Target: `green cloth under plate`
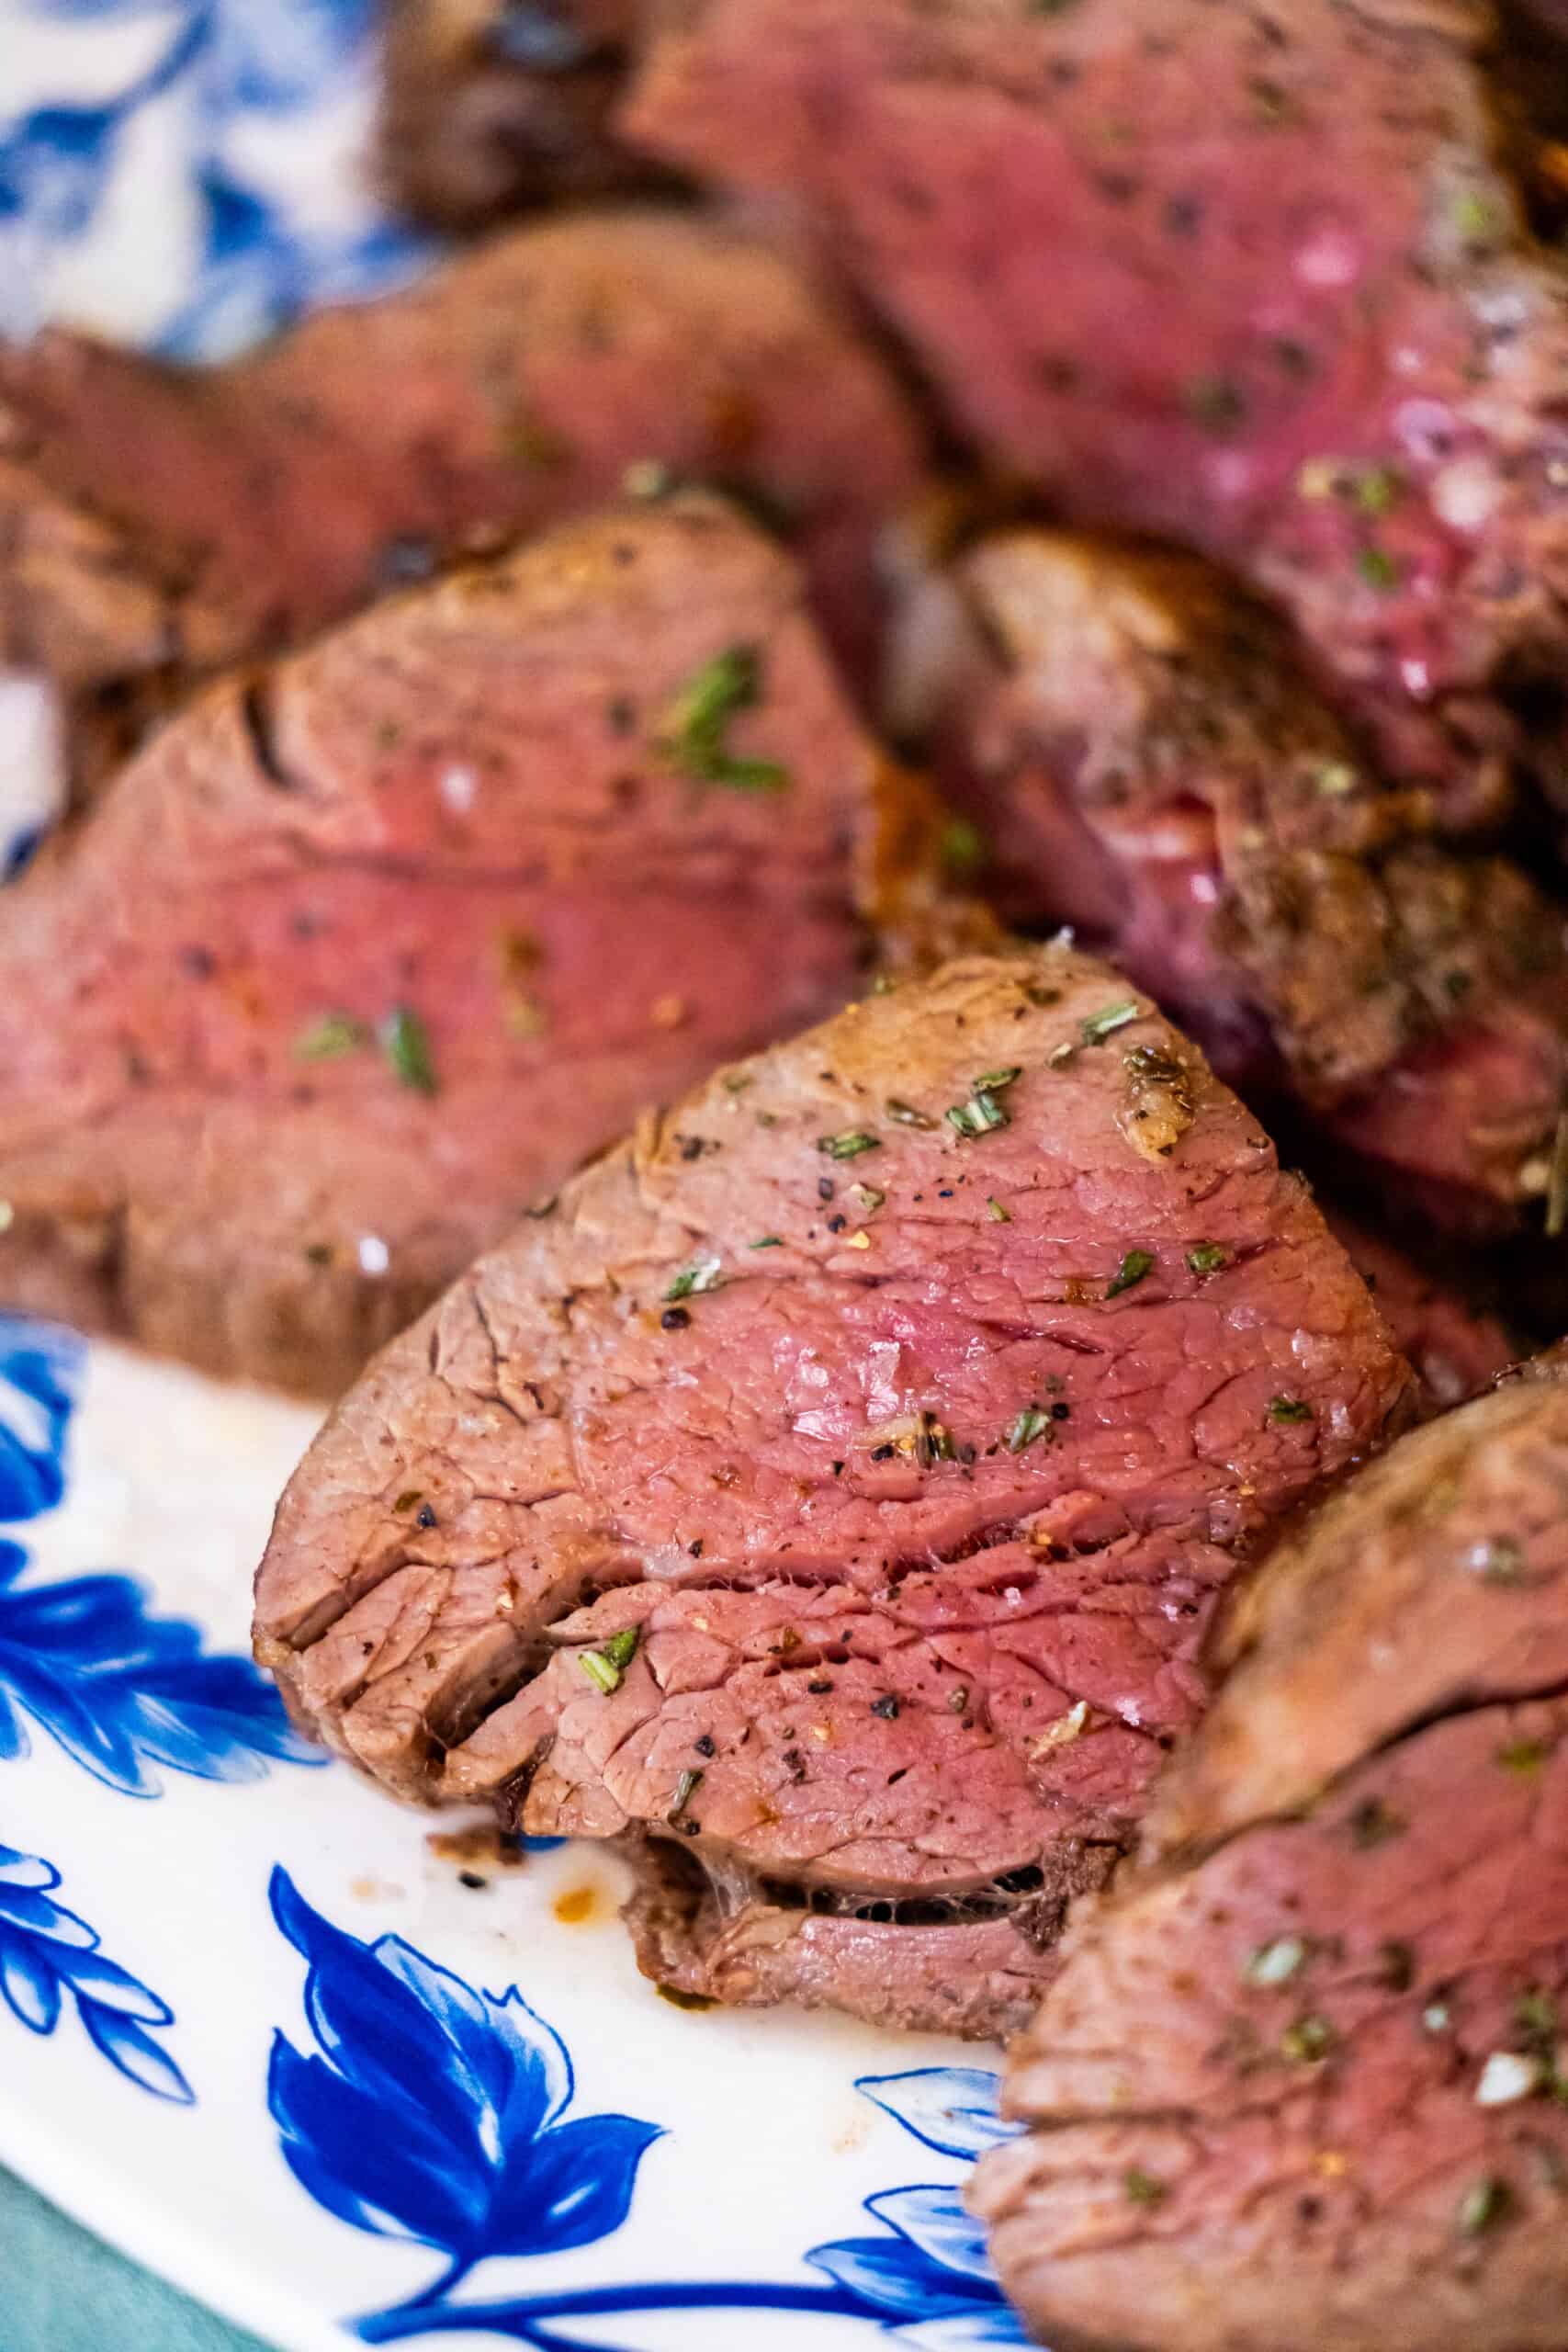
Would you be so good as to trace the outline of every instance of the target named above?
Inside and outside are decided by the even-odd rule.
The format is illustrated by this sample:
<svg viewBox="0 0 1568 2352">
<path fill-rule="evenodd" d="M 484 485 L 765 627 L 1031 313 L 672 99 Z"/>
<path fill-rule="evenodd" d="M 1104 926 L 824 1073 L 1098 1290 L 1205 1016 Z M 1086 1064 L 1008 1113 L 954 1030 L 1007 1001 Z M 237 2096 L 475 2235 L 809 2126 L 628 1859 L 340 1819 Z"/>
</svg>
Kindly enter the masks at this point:
<svg viewBox="0 0 1568 2352">
<path fill-rule="evenodd" d="M 266 2352 L 257 2339 L 239 2332 L 131 2263 L 69 2220 L 11 2174 L 0 2168 L 0 2346 L 4 2352 Z"/>
</svg>

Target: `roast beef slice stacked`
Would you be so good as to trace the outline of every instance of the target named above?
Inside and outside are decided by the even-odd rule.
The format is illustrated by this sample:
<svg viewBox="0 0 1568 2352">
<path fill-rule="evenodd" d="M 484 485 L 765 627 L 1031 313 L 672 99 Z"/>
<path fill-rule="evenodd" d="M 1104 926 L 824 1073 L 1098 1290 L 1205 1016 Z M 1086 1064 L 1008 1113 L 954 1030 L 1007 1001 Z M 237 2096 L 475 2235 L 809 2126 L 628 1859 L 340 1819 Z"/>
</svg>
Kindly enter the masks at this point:
<svg viewBox="0 0 1568 2352">
<path fill-rule="evenodd" d="M 868 544 L 876 521 L 918 476 L 921 440 L 898 390 L 835 311 L 784 258 L 739 234 L 681 214 L 632 210 L 585 215 L 521 230 L 458 258 L 412 288 L 368 305 L 318 313 L 276 343 L 223 368 L 181 370 L 62 331 L 0 351 L 0 660 L 49 670 L 73 689 L 142 693 L 163 679 L 287 645 L 463 548 L 491 547 L 618 495 L 625 479 L 701 478 L 749 495 L 795 539 L 840 648 L 860 659 L 875 623 Z"/>
<path fill-rule="evenodd" d="M 1352 1481 L 1247 1588 L 1224 1646 L 1235 1663 L 1213 1710 L 1156 1798 L 1140 1861 L 1074 1924 L 1062 1973 L 1016 2055 L 1007 2099 L 1033 2131 L 981 2167 L 976 2196 L 1007 2289 L 1052 2346 L 1137 2352 L 1553 2352 L 1562 2342 L 1568 2256 L 1568 1366 L 1559 1355 L 1402 1442 Z"/>
<path fill-rule="evenodd" d="M 1438 1412 L 1475 1395 L 1518 1360 L 1525 1348 L 1507 1319 L 1472 1290 L 1455 1267 L 1416 1261 L 1381 1230 L 1374 1231 L 1320 1196 L 1325 1222 L 1374 1295 L 1381 1315 L 1419 1378 L 1426 1412 Z"/>
<path fill-rule="evenodd" d="M 1045 1976 L 1066 1897 L 1100 1883 L 1128 1842 L 1167 1744 L 1202 1707 L 1199 1646 L 1216 1594 L 1278 1515 L 1381 1437 L 1409 1400 L 1409 1379 L 1363 1286 L 1252 1118 L 1124 977 L 1062 947 L 967 959 L 859 1002 L 824 1027 L 719 1075 L 566 1186 L 551 1216 L 525 1223 L 378 1360 L 336 1411 L 287 1492 L 257 1585 L 256 1645 L 300 1720 L 399 1793 L 430 1803 L 486 1800 L 507 1828 L 615 1839 L 640 1868 L 631 1920 L 647 1973 L 685 1992 L 739 2003 L 828 2002 L 884 2021 L 994 2034 L 1020 2025 Z"/>
<path fill-rule="evenodd" d="M 458 229 L 538 201 L 593 198 L 636 187 L 654 176 L 651 164 L 629 153 L 615 138 L 607 118 L 621 86 L 641 10 L 635 0 L 393 0 L 386 24 L 386 83 L 381 144 L 384 173 L 394 195 L 415 212 Z"/>
<path fill-rule="evenodd" d="M 634 92 L 626 128 L 657 153 L 748 187 L 795 189 L 813 202 L 864 288 L 908 338 L 958 419 L 998 458 L 1045 486 L 1069 518 L 1160 530 L 1233 561 L 1291 608 L 1340 692 L 1375 724 L 1393 771 L 1434 784 L 1455 824 L 1486 808 L 1516 748 L 1511 689 L 1561 671 L 1564 535 L 1568 526 L 1568 297 L 1562 261 L 1530 243 L 1504 172 L 1482 52 L 1491 17 L 1472 0 L 1299 0 L 1270 9 L 1242 0 L 695 0 L 671 14 Z M 1554 707 L 1540 748 L 1548 780 L 1561 791 L 1562 727 Z"/>
<path fill-rule="evenodd" d="M 810 623 L 795 566 L 721 503 L 696 496 L 608 511 L 378 606 L 301 652 L 211 686 L 126 770 L 91 814 L 6 896 L 0 955 L 0 1298 L 170 1350 L 209 1368 L 333 1392 L 539 1192 L 717 1060 L 816 1018 L 860 985 L 870 916 L 918 929 L 934 913 L 925 808 L 851 716 Z"/>
<path fill-rule="evenodd" d="M 1450 1223 L 1502 1225 L 1546 1203 L 1554 1230 L 1568 1209 L 1553 1159 L 1568 1070 L 1568 941 L 1562 911 L 1513 863 L 1441 838 L 1430 792 L 1390 783 L 1365 741 L 1340 723 L 1303 672 L 1289 631 L 1197 558 L 1021 523 L 958 542 L 944 565 L 906 561 L 893 689 L 896 719 L 931 751 L 949 787 L 989 837 L 998 899 L 1016 916 L 1066 920 L 1114 951 L 1202 1040 L 1225 1077 L 1263 1098 L 1284 1095 L 1433 1216 Z"/>
</svg>

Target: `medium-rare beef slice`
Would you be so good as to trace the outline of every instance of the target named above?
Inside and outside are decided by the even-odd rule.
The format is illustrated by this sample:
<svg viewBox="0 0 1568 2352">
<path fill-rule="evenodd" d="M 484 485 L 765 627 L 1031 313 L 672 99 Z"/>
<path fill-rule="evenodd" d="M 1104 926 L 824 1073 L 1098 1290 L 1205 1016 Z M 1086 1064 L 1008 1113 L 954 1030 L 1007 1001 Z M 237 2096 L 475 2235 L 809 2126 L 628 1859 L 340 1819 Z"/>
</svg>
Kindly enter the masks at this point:
<svg viewBox="0 0 1568 2352">
<path fill-rule="evenodd" d="M 1523 1348 L 1500 1315 L 1460 1285 L 1450 1267 L 1434 1269 L 1408 1255 L 1405 1250 L 1320 1196 L 1319 1203 L 1330 1229 L 1370 1289 L 1398 1348 L 1417 1373 L 1428 1411 L 1442 1411 L 1479 1393 L 1515 1362 Z"/>
<path fill-rule="evenodd" d="M 646 1872 L 632 1916 L 646 1969 L 683 1989 L 738 2003 L 798 1997 L 896 2021 L 1001 2032 L 1026 2016 L 1069 1893 L 1100 1880 L 1128 1839 L 1166 1743 L 1202 1705 L 1197 1648 L 1214 1596 L 1271 1521 L 1322 1477 L 1378 1442 L 1410 1387 L 1369 1295 L 1252 1119 L 1125 979 L 1063 947 L 964 960 L 860 1002 L 820 1030 L 726 1072 L 566 1187 L 553 1217 L 525 1225 L 375 1363 L 341 1406 L 286 1494 L 257 1585 L 257 1645 L 301 1721 L 405 1796 L 491 1801 L 509 1827 L 619 1839 Z"/>
<path fill-rule="evenodd" d="M 608 117 L 620 94 L 642 10 L 637 0 L 393 0 L 387 17 L 380 153 L 383 175 L 394 196 L 411 209 L 445 226 L 464 228 L 545 200 L 579 200 L 637 189 L 656 176 L 653 165 L 626 149 L 614 134 Z"/>
<path fill-rule="evenodd" d="M 1141 1861 L 1072 1923 L 1061 1973 L 1015 2055 L 1006 2103 L 1034 2130 L 981 2165 L 975 2194 L 1006 2287 L 1045 2342 L 1066 2352 L 1556 2352 L 1568 2283 L 1568 1387 L 1561 1360 L 1406 1439 L 1353 1481 L 1302 1537 L 1270 1560 L 1244 1596 L 1247 1652 L 1155 1801 Z"/>
<path fill-rule="evenodd" d="M 1562 912 L 1512 863 L 1435 842 L 1431 796 L 1392 786 L 1302 673 L 1289 631 L 1194 556 L 1019 525 L 988 532 L 934 567 L 907 554 L 890 694 L 896 723 L 925 740 L 951 792 L 980 822 L 993 848 L 995 895 L 1014 917 L 1071 921 L 1088 941 L 1106 944 L 1197 1034 L 1224 1076 L 1246 1090 L 1290 1093 L 1339 1143 L 1389 1170 L 1446 1221 L 1502 1223 L 1536 1205 L 1552 1184 L 1552 1151 L 1568 1076 L 1568 930 Z"/>
<path fill-rule="evenodd" d="M 109 685 L 150 669 L 199 670 L 288 644 L 460 551 L 540 528 L 619 493 L 627 472 L 717 482 L 757 503 L 796 546 L 831 632 L 858 659 L 875 624 L 869 548 L 875 523 L 917 479 L 923 449 L 908 407 L 876 357 L 800 271 L 757 242 L 698 218 L 648 209 L 592 214 L 516 230 L 377 302 L 318 313 L 270 345 L 220 369 L 178 369 L 62 331 L 0 350 L 0 660 L 48 668 L 74 686 Z"/>
<path fill-rule="evenodd" d="M 1568 1551 L 1562 1498 L 1568 1491 L 1568 1355 L 1557 1350 L 1471 1404 L 1409 1436 L 1329 1500 L 1238 1597 L 1213 1647 L 1213 1663 L 1228 1670 L 1201 1742 L 1183 1758 L 1161 1794 L 1157 1843 L 1166 1848 L 1226 1834 L 1265 1815 L 1300 1808 L 1359 1758 L 1439 1714 L 1568 1687 Z"/>
<path fill-rule="evenodd" d="M 869 917 L 936 922 L 925 803 L 858 728 L 813 630 L 795 566 L 722 503 L 695 495 L 605 512 L 378 607 L 292 657 L 215 684 L 155 739 L 68 838 L 53 844 L 7 899 L 0 935 L 0 1297 L 134 1337 L 211 1368 L 328 1393 L 577 1162 L 724 1057 L 794 1029 L 862 986 Z"/>
<path fill-rule="evenodd" d="M 1045 486 L 1067 519 L 1158 530 L 1234 561 L 1292 609 L 1327 672 L 1379 730 L 1392 770 L 1438 785 L 1452 821 L 1469 820 L 1500 790 L 1516 741 L 1510 690 L 1561 674 L 1568 509 L 1568 280 L 1561 259 L 1530 243 L 1506 172 L 1481 51 L 1492 19 L 1478 0 L 1301 0 L 1266 10 L 1247 0 L 690 0 L 652 49 L 626 117 L 631 136 L 699 172 L 809 197 L 863 288 L 902 329 L 957 416 L 998 458 Z M 1562 789 L 1562 729 L 1553 718 L 1542 756 Z"/>
</svg>

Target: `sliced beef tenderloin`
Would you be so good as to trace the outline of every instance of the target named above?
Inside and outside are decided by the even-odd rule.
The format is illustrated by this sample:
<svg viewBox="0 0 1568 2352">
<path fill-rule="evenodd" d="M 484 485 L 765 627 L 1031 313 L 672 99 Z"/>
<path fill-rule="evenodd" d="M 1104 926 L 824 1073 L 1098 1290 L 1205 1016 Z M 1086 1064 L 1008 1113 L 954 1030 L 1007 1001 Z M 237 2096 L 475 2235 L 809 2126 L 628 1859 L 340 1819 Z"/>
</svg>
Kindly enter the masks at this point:
<svg viewBox="0 0 1568 2352">
<path fill-rule="evenodd" d="M 1224 1075 L 1246 1090 L 1289 1094 L 1338 1142 L 1394 1173 L 1441 1219 L 1506 1224 L 1547 1193 L 1568 1071 L 1568 926 L 1562 911 L 1511 863 L 1436 842 L 1431 795 L 1393 787 L 1304 676 L 1288 631 L 1197 557 L 1020 525 L 991 530 L 934 567 L 906 551 L 890 695 L 895 722 L 931 749 L 951 794 L 979 820 L 992 849 L 994 894 L 1015 918 L 1066 920 L 1114 952 L 1204 1043 Z"/>
<path fill-rule="evenodd" d="M 638 0 L 393 0 L 386 25 L 385 85 L 380 145 L 383 175 L 393 195 L 412 210 L 446 227 L 464 228 L 542 202 L 602 197 L 645 186 L 657 175 L 649 162 L 627 150 L 615 136 L 608 117 L 621 91 L 642 9 Z"/>
<path fill-rule="evenodd" d="M 812 198 L 863 287 L 909 338 L 958 417 L 1006 464 L 1046 486 L 1066 518 L 1158 530 L 1234 561 L 1291 607 L 1338 688 L 1378 729 L 1392 770 L 1436 786 L 1450 822 L 1468 822 L 1501 792 L 1517 740 L 1509 697 L 1529 677 L 1547 684 L 1544 772 L 1562 790 L 1564 543 L 1568 536 L 1568 277 L 1559 258 L 1530 243 L 1507 173 L 1482 51 L 1492 19 L 1482 0 L 1301 0 L 1271 11 L 1246 0 L 964 0 L 936 8 L 907 0 L 699 0 L 672 13 L 632 97 L 627 128 L 658 153 L 748 187 L 789 187 Z"/>
<path fill-rule="evenodd" d="M 632 1915 L 645 1969 L 685 1990 L 732 2002 L 827 2001 L 885 2020 L 1002 2032 L 1025 2016 L 1070 1892 L 1099 1883 L 1128 1839 L 1166 1743 L 1203 1704 L 1197 1648 L 1215 1595 L 1272 1521 L 1408 1409 L 1409 1379 L 1364 1288 L 1253 1120 L 1125 979 L 1063 947 L 969 959 L 860 1002 L 827 1026 L 718 1077 L 564 1189 L 553 1217 L 524 1226 L 374 1364 L 339 1408 L 286 1494 L 257 1585 L 256 1641 L 301 1721 L 406 1797 L 491 1802 L 509 1827 L 619 1839 L 646 1876 Z"/>
<path fill-rule="evenodd" d="M 544 1191 L 660 1096 L 676 1092 L 720 1057 L 795 1028 L 861 986 L 869 917 L 935 922 L 927 808 L 857 727 L 810 624 L 794 565 L 720 502 L 695 495 L 609 511 L 381 605 L 296 655 L 212 686 L 152 741 L 67 840 L 51 845 L 7 899 L 0 938 L 0 1297 L 136 1337 L 213 1369 L 329 1392 Z"/>
<path fill-rule="evenodd" d="M 1326 1222 L 1368 1285 L 1395 1341 L 1418 1374 L 1428 1411 L 1442 1411 L 1479 1393 L 1512 1364 L 1523 1350 L 1504 1319 L 1487 1305 L 1467 1294 L 1450 1270 L 1416 1261 L 1403 1248 L 1329 1202 L 1319 1199 Z"/>
<path fill-rule="evenodd" d="M 109 686 L 152 670 L 204 668 L 287 645 L 461 549 L 493 546 L 618 495 L 629 468 L 648 480 L 703 478 L 751 499 L 796 545 L 830 630 L 858 661 L 875 628 L 868 549 L 874 523 L 919 475 L 921 437 L 902 396 L 876 358 L 817 289 L 782 256 L 730 230 L 682 214 L 636 210 L 586 215 L 515 231 L 378 302 L 319 313 L 274 344 L 221 369 L 177 369 L 61 331 L 0 354 L 0 660 L 50 669 L 73 687 Z"/>
<path fill-rule="evenodd" d="M 1074 1920 L 1061 1973 L 1014 2057 L 1007 2104 L 1033 2129 L 981 2165 L 975 2193 L 1006 2287 L 1045 2342 L 1066 2352 L 1310 2352 L 1331 2343 L 1337 2352 L 1555 2352 L 1568 2286 L 1568 1369 L 1561 1360 L 1406 1439 L 1350 1483 L 1300 1539 L 1276 1553 L 1244 1595 L 1244 1657 L 1156 1800 L 1140 1863 Z"/>
</svg>

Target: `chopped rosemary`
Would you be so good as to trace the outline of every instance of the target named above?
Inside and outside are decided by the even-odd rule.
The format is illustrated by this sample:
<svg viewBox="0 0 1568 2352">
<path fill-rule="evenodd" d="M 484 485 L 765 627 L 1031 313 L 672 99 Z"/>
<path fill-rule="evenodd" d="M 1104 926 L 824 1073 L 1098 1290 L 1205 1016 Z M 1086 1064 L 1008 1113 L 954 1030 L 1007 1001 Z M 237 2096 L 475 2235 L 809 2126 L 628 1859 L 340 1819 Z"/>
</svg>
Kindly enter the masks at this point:
<svg viewBox="0 0 1568 2352">
<path fill-rule="evenodd" d="M 1014 1084 L 1022 1074 L 1021 1066 L 1006 1066 L 982 1074 L 973 1081 L 975 1091 L 1000 1092 Z"/>
<path fill-rule="evenodd" d="M 961 1139 L 975 1139 L 985 1134 L 1010 1125 L 1010 1118 L 991 1091 L 982 1086 L 977 1088 L 966 1102 L 948 1106 L 944 1115 Z"/>
<path fill-rule="evenodd" d="M 921 1409 L 917 1418 L 913 1452 L 918 1465 L 926 1469 L 936 1460 L 952 1461 L 957 1458 L 951 1432 L 943 1422 L 929 1409 Z"/>
<path fill-rule="evenodd" d="M 685 1768 L 681 1773 L 676 1783 L 671 1802 L 666 1819 L 672 1825 L 678 1825 L 697 1788 L 701 1785 L 705 1776 L 702 1769 Z"/>
<path fill-rule="evenodd" d="M 364 1023 L 343 1012 L 332 1012 L 324 1014 L 299 1035 L 294 1043 L 293 1051 L 297 1057 L 308 1060 L 338 1058 L 356 1050 L 367 1043 L 371 1033 Z"/>
<path fill-rule="evenodd" d="M 721 1261 L 715 1256 L 696 1261 L 676 1275 L 662 1295 L 664 1303 L 674 1303 L 694 1295 L 709 1293 L 722 1286 Z"/>
<path fill-rule="evenodd" d="M 1103 1008 L 1085 1019 L 1079 1026 L 1083 1043 L 1093 1046 L 1101 1043 L 1111 1035 L 1139 1017 L 1139 1007 L 1134 1000 L 1127 1000 Z"/>
<path fill-rule="evenodd" d="M 1461 2236 L 1471 2238 L 1480 2236 L 1506 2217 L 1513 2206 L 1513 2193 L 1507 2182 L 1496 2176 L 1489 2176 L 1477 2180 L 1467 2189 L 1459 2205 L 1456 2215 L 1456 2227 Z"/>
<path fill-rule="evenodd" d="M 769 1235 L 752 1241 L 749 1246 L 751 1250 L 765 1250 L 783 1246 L 782 1238 L 776 1235 Z"/>
<path fill-rule="evenodd" d="M 427 1030 L 418 1014 L 407 1007 L 399 1006 L 390 1012 L 381 1029 L 381 1041 L 389 1060 L 400 1082 L 413 1091 L 432 1096 L 439 1090 Z"/>
<path fill-rule="evenodd" d="M 1128 2201 L 1140 2207 L 1152 2208 L 1163 2202 L 1168 2193 L 1168 2184 L 1138 2166 L 1134 2165 L 1128 2168 L 1123 2176 L 1123 2189 Z"/>
<path fill-rule="evenodd" d="M 721 652 L 693 675 L 670 706 L 657 748 L 668 762 L 694 781 L 759 793 L 785 789 L 791 781 L 787 769 L 775 762 L 733 756 L 724 741 L 730 720 L 760 700 L 762 664 L 756 648 L 738 644 Z"/>
<path fill-rule="evenodd" d="M 1051 1415 L 1036 1404 L 1032 1403 L 1020 1411 L 1009 1432 L 1006 1442 L 1008 1451 L 1015 1455 L 1021 1453 L 1043 1436 L 1049 1438 L 1052 1434 Z"/>
<path fill-rule="evenodd" d="M 863 1129 L 847 1129 L 833 1135 L 825 1135 L 818 1138 L 818 1149 L 830 1159 L 840 1161 L 852 1159 L 867 1152 L 880 1148 L 880 1138 L 873 1133 Z"/>
<path fill-rule="evenodd" d="M 1205 1275 L 1221 1270 L 1230 1262 L 1230 1251 L 1222 1244 L 1206 1242 L 1198 1245 L 1186 1254 L 1187 1267 L 1195 1274 Z"/>
<path fill-rule="evenodd" d="M 1337 2039 L 1335 2030 L 1329 2020 L 1318 2015 L 1309 2014 L 1297 2018 L 1280 2037 L 1280 2047 L 1282 2055 L 1292 2064 L 1320 2064 L 1334 2048 Z"/>
<path fill-rule="evenodd" d="M 1403 480 L 1397 469 L 1390 466 L 1372 465 L 1364 468 L 1356 475 L 1354 485 L 1355 503 L 1367 514 L 1376 515 L 1385 514 L 1398 503 L 1403 493 Z"/>
<path fill-rule="evenodd" d="M 1134 1250 L 1123 1254 L 1117 1274 L 1110 1281 L 1105 1295 L 1108 1300 L 1139 1284 L 1152 1270 L 1156 1261 L 1154 1254 L 1145 1250 Z"/>
<path fill-rule="evenodd" d="M 888 1098 L 885 1105 L 886 1114 L 895 1123 L 927 1131 L 933 1129 L 938 1124 L 936 1120 L 925 1113 L 897 1098 Z"/>
<path fill-rule="evenodd" d="M 1314 1419 L 1313 1408 L 1304 1401 L 1280 1394 L 1270 1400 L 1268 1408 L 1268 1419 L 1280 1424 L 1293 1424 L 1308 1422 Z"/>
<path fill-rule="evenodd" d="M 989 1220 L 999 1223 L 1009 1223 L 1012 1221 L 1011 1213 L 998 1200 L 992 1196 L 987 1196 L 987 1205 Z"/>
<path fill-rule="evenodd" d="M 1365 545 L 1357 551 L 1356 567 L 1364 582 L 1380 593 L 1389 594 L 1399 585 L 1403 575 L 1402 566 L 1398 558 L 1386 549 L 1377 545 Z"/>
<path fill-rule="evenodd" d="M 580 1654 L 579 1660 L 580 1667 L 590 1681 L 604 1695 L 609 1695 L 618 1689 L 623 1679 L 621 1673 L 604 1654 L 598 1651 L 589 1650 Z"/>
<path fill-rule="evenodd" d="M 951 876 L 963 876 L 977 873 L 988 864 L 989 854 L 985 837 L 977 826 L 967 819 L 956 818 L 947 822 L 942 830 L 939 846 L 942 862 Z"/>
</svg>

